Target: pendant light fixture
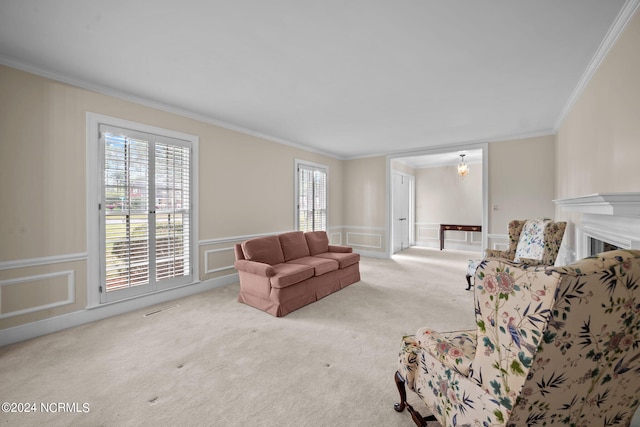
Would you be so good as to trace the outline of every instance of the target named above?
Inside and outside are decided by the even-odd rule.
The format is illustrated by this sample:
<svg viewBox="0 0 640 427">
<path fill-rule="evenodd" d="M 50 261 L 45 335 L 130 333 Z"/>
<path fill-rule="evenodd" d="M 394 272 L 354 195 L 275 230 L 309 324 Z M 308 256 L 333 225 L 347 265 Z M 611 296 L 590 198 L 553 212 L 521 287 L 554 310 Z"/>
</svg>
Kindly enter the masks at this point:
<svg viewBox="0 0 640 427">
<path fill-rule="evenodd" d="M 462 178 L 468 174 L 469 170 L 467 163 L 464 160 L 465 154 L 460 154 L 461 160 L 459 164 L 458 163 L 457 171 L 458 175 Z"/>
</svg>

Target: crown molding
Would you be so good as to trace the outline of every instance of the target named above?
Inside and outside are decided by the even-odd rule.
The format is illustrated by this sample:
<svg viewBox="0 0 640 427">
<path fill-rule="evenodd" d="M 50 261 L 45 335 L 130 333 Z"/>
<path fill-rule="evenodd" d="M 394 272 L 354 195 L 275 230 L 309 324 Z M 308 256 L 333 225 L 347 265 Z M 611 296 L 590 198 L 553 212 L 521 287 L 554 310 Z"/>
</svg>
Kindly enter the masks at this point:
<svg viewBox="0 0 640 427">
<path fill-rule="evenodd" d="M 88 81 L 49 71 L 4 57 L 0 55 L 0 64 L 42 77 L 72 86 L 109 96 L 138 104 L 176 115 L 247 135 L 255 137 L 309 152 L 315 153 L 340 160 L 344 160 L 347 158 L 325 151 L 321 150 L 299 143 L 266 134 L 247 128 L 219 120 L 209 116 L 186 109 L 177 107 L 148 98 L 134 95 L 106 86 L 94 84 Z"/>
<path fill-rule="evenodd" d="M 557 131 L 566 117 L 573 107 L 577 100 L 581 95 L 598 68 L 626 27 L 632 17 L 640 5 L 640 0 L 627 0 L 623 7 L 610 28 L 590 62 L 559 116 L 554 126 L 554 130 Z"/>
</svg>

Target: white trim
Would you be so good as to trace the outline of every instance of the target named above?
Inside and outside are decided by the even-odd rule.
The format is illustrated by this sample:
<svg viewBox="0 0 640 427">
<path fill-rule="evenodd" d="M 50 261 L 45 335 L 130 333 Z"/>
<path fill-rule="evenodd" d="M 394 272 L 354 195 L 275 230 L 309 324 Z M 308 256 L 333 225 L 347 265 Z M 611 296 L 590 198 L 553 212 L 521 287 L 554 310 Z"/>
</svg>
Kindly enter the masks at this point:
<svg viewBox="0 0 640 427">
<path fill-rule="evenodd" d="M 135 298 L 114 303 L 102 304 L 98 307 L 74 312 L 0 330 L 0 346 L 11 344 L 84 324 L 158 304 L 239 282 L 237 273 L 193 284 L 158 292 Z"/>
<path fill-rule="evenodd" d="M 199 282 L 199 252 L 197 242 L 199 231 L 199 142 L 198 136 L 145 124 L 91 112 L 86 112 L 86 165 L 87 195 L 86 215 L 87 219 L 87 307 L 102 305 L 99 289 L 101 283 L 100 272 L 100 218 L 98 207 L 101 200 L 100 164 L 99 126 L 102 124 L 136 130 L 189 142 L 191 146 L 192 160 L 190 164 L 191 170 L 192 197 L 191 202 L 191 251 L 191 265 L 192 285 Z"/>
<path fill-rule="evenodd" d="M 377 227 L 359 226 L 343 226 L 340 228 L 345 229 L 364 230 L 384 231 L 386 230 L 385 227 Z"/>
<path fill-rule="evenodd" d="M 640 193 L 636 192 L 630 192 L 628 193 L 600 193 L 577 197 L 553 200 L 554 203 L 567 211 L 594 214 L 622 216 L 640 217 Z"/>
<path fill-rule="evenodd" d="M 624 30 L 640 4 L 640 0 L 627 0 L 623 7 L 614 21 L 583 74 L 560 114 L 553 128 L 557 131 L 566 117 L 573 107 L 577 100 L 582 94 L 588 84 L 600 65 Z"/>
<path fill-rule="evenodd" d="M 233 251 L 235 247 L 224 247 L 226 248 L 221 248 L 209 250 L 205 250 L 203 254 L 204 260 L 204 270 L 203 272 L 205 275 L 217 272 L 236 268 L 232 265 L 222 267 L 209 270 L 208 261 L 208 254 L 218 252 Z"/>
<path fill-rule="evenodd" d="M 286 230 L 288 231 L 273 232 L 253 234 L 247 235 L 226 237 L 220 238 L 208 239 L 204 239 L 199 241 L 199 246 L 212 245 L 227 243 L 239 242 L 255 238 L 282 234 L 293 231 L 295 230 Z"/>
<path fill-rule="evenodd" d="M 72 304 L 75 302 L 75 271 L 71 270 L 56 272 L 30 276 L 21 277 L 0 281 L 0 302 L 1 300 L 1 289 L 3 286 L 54 278 L 66 276 L 67 278 L 67 298 L 68 299 L 56 302 L 5 313 L 0 313 L 0 319 L 2 319 L 19 315 L 30 313 L 61 306 Z"/>
<path fill-rule="evenodd" d="M 21 268 L 63 263 L 81 261 L 86 261 L 89 255 L 85 252 L 83 253 L 68 254 L 49 256 L 45 257 L 24 259 L 0 262 L 0 271 Z"/>
</svg>

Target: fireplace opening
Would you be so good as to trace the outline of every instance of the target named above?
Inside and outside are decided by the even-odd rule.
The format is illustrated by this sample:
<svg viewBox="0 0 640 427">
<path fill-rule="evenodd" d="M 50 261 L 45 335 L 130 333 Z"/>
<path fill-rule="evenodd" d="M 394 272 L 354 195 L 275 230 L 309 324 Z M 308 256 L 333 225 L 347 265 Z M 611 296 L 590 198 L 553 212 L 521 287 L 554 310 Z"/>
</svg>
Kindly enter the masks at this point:
<svg viewBox="0 0 640 427">
<path fill-rule="evenodd" d="M 608 242 L 591 237 L 589 237 L 589 247 L 590 251 L 589 256 L 593 256 L 598 254 L 602 252 L 606 252 L 620 249 L 624 249 L 620 247 Z"/>
</svg>

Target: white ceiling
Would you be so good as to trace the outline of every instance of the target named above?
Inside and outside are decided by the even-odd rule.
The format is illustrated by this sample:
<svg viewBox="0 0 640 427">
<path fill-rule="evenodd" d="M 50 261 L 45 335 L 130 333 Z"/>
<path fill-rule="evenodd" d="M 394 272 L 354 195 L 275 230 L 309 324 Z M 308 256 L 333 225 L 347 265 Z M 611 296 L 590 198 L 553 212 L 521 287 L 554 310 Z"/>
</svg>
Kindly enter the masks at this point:
<svg viewBox="0 0 640 427">
<path fill-rule="evenodd" d="M 552 133 L 615 23 L 620 22 L 619 14 L 638 0 L 303 0 L 239 0 L 217 1 L 187 0 L 0 0 L 0 63 L 103 92 L 109 93 L 285 143 L 302 146 L 343 159 L 500 139 Z"/>
</svg>

